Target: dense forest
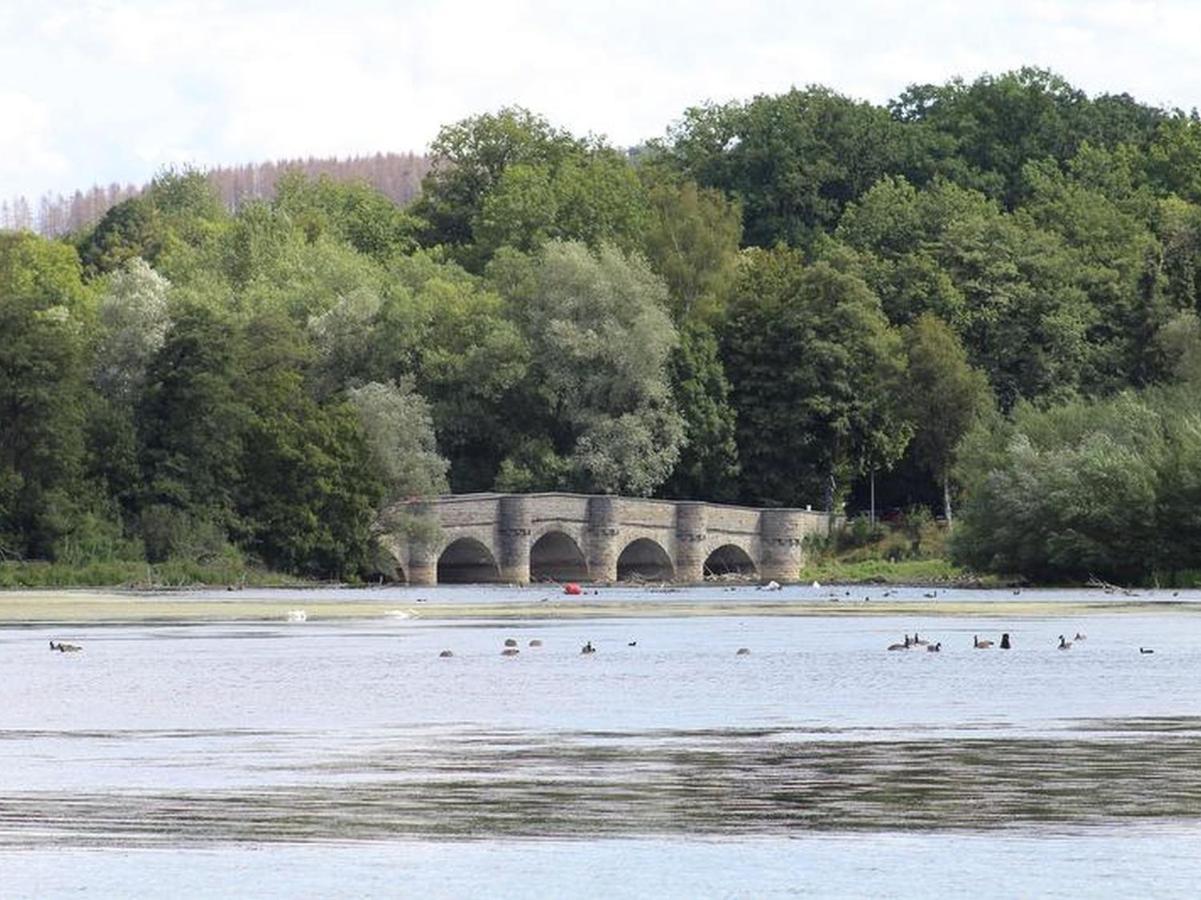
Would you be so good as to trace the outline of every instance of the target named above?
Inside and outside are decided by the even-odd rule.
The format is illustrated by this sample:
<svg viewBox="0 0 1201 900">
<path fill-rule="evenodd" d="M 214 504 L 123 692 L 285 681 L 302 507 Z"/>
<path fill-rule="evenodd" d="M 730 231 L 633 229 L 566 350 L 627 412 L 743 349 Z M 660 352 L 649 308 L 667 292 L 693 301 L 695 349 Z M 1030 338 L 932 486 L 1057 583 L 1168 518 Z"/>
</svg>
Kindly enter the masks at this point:
<svg viewBox="0 0 1201 900">
<path fill-rule="evenodd" d="M 392 501 L 445 491 L 558 489 L 864 510 L 871 484 L 882 508 L 922 504 L 954 523 L 954 555 L 970 566 L 1050 580 L 1098 576 L 1141 580 L 1201 566 L 1201 130 L 1197 115 L 1147 106 L 1126 95 L 1088 96 L 1049 71 L 1029 70 L 912 88 L 882 107 L 817 87 L 687 110 L 662 136 L 630 151 L 569 133 L 518 107 L 444 126 L 414 201 L 400 204 L 366 183 L 295 171 L 273 176 L 271 194 L 231 205 L 202 173 L 169 171 L 86 226 L 54 239 L 23 230 L 0 232 L 0 558 L 65 561 L 237 558 L 304 575 L 348 578 L 389 572 L 372 539 Z"/>
</svg>

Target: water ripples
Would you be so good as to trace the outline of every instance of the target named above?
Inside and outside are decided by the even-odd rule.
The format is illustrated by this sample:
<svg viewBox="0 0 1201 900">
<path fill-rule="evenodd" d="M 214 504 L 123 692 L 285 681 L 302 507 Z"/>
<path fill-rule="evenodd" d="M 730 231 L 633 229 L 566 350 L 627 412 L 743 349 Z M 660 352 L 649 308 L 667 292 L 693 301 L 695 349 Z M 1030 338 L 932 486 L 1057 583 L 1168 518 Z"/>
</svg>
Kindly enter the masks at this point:
<svg viewBox="0 0 1201 900">
<path fill-rule="evenodd" d="M 1009 736 L 960 728 L 898 737 L 891 729 L 708 729 L 545 733 L 469 727 L 410 728 L 386 733 L 277 733 L 235 729 L 216 732 L 0 732 L 0 741 L 54 739 L 127 742 L 134 747 L 165 739 L 205 745 L 200 757 L 228 767 L 232 758 L 255 775 L 250 787 L 158 790 L 113 788 L 52 793 L 5 789 L 0 794 L 0 846 L 147 846 L 191 843 L 424 839 L 567 838 L 658 835 L 741 836 L 836 830 L 984 830 L 1034 826 L 1068 828 L 1133 821 L 1201 821 L 1201 717 L 1157 718 L 1068 720 L 1050 734 Z M 295 760 L 254 753 L 265 737 L 308 749 Z"/>
</svg>

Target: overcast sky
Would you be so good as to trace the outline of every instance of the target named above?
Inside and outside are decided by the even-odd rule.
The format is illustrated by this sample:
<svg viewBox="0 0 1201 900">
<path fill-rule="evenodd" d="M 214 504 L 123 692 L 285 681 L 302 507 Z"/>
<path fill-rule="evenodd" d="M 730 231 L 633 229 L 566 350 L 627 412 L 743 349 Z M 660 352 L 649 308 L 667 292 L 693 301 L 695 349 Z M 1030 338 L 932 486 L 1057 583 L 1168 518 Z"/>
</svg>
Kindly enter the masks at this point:
<svg viewBox="0 0 1201 900">
<path fill-rule="evenodd" d="M 883 103 L 914 82 L 938 82 L 1031 64 L 1053 68 L 1090 94 L 1126 91 L 1150 103 L 1191 108 L 1201 104 L 1201 3 L 1196 0 L 1002 0 L 983 12 L 957 0 L 906 3 L 881 0 L 618 0 L 614 2 L 346 0 L 0 0 L 0 197 L 75 189 L 113 181 L 143 183 L 165 164 L 186 162 L 203 166 L 302 156 L 424 150 L 440 125 L 507 104 L 522 104 L 579 133 L 597 132 L 624 146 L 658 134 L 688 106 L 821 83 L 853 96 Z"/>
</svg>

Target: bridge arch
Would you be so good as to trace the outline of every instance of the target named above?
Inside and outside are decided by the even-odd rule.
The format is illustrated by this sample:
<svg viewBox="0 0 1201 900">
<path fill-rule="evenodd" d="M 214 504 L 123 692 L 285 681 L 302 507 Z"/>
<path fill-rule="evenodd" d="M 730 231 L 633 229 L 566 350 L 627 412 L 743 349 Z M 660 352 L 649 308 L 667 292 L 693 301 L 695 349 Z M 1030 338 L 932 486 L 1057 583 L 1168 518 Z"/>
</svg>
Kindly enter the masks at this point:
<svg viewBox="0 0 1201 900">
<path fill-rule="evenodd" d="M 589 574 L 585 556 L 577 542 L 569 534 L 559 530 L 548 530 L 537 539 L 530 548 L 529 561 L 531 581 L 575 581 L 588 580 Z"/>
<path fill-rule="evenodd" d="M 727 543 L 719 546 L 709 553 L 704 563 L 703 570 L 705 577 L 713 576 L 736 575 L 750 578 L 757 576 L 758 571 L 754 561 L 744 548 L 732 543 Z"/>
<path fill-rule="evenodd" d="M 447 545 L 437 559 L 437 584 L 489 583 L 501 581 L 500 570 L 494 555 L 484 543 L 472 537 L 461 537 Z"/>
<path fill-rule="evenodd" d="M 618 557 L 616 567 L 617 581 L 640 579 L 658 581 L 671 581 L 674 577 L 674 568 L 671 558 L 660 544 L 649 538 L 638 538 L 627 544 Z"/>
</svg>

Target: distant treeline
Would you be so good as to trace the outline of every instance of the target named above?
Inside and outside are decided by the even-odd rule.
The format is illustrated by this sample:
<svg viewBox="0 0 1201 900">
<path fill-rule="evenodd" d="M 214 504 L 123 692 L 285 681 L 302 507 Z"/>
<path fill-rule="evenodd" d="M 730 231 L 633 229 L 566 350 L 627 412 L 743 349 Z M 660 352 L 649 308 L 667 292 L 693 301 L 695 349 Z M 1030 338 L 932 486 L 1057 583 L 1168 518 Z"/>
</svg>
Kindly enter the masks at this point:
<svg viewBox="0 0 1201 900">
<path fill-rule="evenodd" d="M 284 173 L 296 170 L 311 178 L 325 175 L 335 181 L 363 181 L 400 205 L 408 204 L 419 194 L 422 179 L 430 167 L 430 158 L 419 154 L 378 153 L 374 155 L 345 158 L 310 158 L 231 166 L 221 166 L 205 171 L 205 176 L 226 208 L 233 211 L 249 199 L 272 199 L 277 179 Z M 111 207 L 141 193 L 146 186 L 113 184 L 106 187 L 94 186 L 87 191 L 77 190 L 70 195 L 44 194 L 32 203 L 23 196 L 0 200 L 0 229 L 29 230 L 53 238 L 94 226 Z"/>
<path fill-rule="evenodd" d="M 451 490 L 573 490 L 795 506 L 926 508 L 954 522 L 953 554 L 972 566 L 1044 579 L 1174 577 L 1201 566 L 1201 128 L 1197 114 L 1147 106 L 1124 94 L 1090 97 L 1047 70 L 1026 69 L 967 82 L 913 86 L 882 107 L 817 86 L 686 110 L 666 134 L 631 151 L 568 132 L 519 107 L 475 116 L 441 129 L 430 157 L 367 157 L 330 176 L 320 166 L 244 168 L 213 175 L 171 171 L 60 239 L 14 230 L 0 236 L 0 557 L 64 562 L 252 560 L 304 575 L 347 577 L 389 573 L 384 532 L 421 525 L 387 517 L 394 500 Z M 420 195 L 402 202 L 423 170 Z"/>
</svg>

